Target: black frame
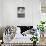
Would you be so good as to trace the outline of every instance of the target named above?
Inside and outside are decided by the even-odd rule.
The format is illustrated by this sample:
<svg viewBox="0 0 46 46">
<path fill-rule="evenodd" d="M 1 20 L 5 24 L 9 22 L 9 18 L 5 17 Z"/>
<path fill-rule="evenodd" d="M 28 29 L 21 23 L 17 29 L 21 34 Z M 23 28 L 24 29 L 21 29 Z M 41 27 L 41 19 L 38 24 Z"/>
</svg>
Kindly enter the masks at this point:
<svg viewBox="0 0 46 46">
<path fill-rule="evenodd" d="M 17 14 L 18 18 L 24 18 L 25 16 L 25 7 L 18 7 L 17 10 Z"/>
</svg>

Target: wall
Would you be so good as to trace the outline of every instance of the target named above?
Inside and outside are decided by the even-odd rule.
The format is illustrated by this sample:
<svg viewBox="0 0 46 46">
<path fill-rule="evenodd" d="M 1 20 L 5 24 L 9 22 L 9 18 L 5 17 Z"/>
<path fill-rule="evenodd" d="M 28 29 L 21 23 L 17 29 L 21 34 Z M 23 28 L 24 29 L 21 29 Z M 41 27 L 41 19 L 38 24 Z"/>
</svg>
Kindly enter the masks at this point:
<svg viewBox="0 0 46 46">
<path fill-rule="evenodd" d="M 3 18 L 2 13 L 3 10 L 2 7 L 3 9 L 2 5 L 3 7 L 2 0 L 0 0 L 0 25 L 1 27 Z"/>
<path fill-rule="evenodd" d="M 33 22 L 32 22 L 34 27 L 37 26 L 37 23 L 38 25 L 41 19 L 41 11 L 40 13 L 41 7 L 41 1 L 39 0 L 32 0 L 32 13 L 33 17 L 31 18 L 33 18 Z"/>
<path fill-rule="evenodd" d="M 2 19 L 2 21 L 1 25 L 5 26 L 8 25 L 29 25 L 27 26 L 31 25 L 36 26 L 39 22 L 41 16 L 40 15 L 40 0 L 23 0 L 25 1 L 21 0 L 3 0 L 1 1 L 3 5 L 2 4 L 2 9 L 0 12 L 0 17 L 2 15 L 2 17 L 0 21 L 0 23 Z M 25 18 L 17 18 L 17 7 L 25 7 Z M 2 14 L 1 13 L 2 10 Z"/>
<path fill-rule="evenodd" d="M 46 21 L 46 0 L 41 0 L 41 19 L 42 21 Z"/>
</svg>

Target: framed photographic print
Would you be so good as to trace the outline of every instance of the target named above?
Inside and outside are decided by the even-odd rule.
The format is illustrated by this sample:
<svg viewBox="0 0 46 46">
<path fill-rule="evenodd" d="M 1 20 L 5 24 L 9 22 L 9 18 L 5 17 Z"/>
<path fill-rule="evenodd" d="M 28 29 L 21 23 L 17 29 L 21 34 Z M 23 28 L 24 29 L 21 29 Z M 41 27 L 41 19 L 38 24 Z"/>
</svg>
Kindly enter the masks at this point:
<svg viewBox="0 0 46 46">
<path fill-rule="evenodd" d="M 24 18 L 25 16 L 25 7 L 18 7 L 17 10 L 17 14 L 18 18 Z"/>
</svg>

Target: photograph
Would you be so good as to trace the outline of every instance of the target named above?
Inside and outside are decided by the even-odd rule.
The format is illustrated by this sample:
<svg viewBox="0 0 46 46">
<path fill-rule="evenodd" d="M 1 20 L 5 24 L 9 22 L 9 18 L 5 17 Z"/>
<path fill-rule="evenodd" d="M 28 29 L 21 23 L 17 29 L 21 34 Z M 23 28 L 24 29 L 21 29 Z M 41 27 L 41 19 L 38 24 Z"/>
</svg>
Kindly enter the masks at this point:
<svg viewBox="0 0 46 46">
<path fill-rule="evenodd" d="M 18 18 L 24 18 L 25 16 L 25 7 L 18 7 L 17 10 L 18 13 L 16 14 L 18 14 Z"/>
<path fill-rule="evenodd" d="M 0 46 L 46 46 L 46 0 L 0 0 Z"/>
</svg>

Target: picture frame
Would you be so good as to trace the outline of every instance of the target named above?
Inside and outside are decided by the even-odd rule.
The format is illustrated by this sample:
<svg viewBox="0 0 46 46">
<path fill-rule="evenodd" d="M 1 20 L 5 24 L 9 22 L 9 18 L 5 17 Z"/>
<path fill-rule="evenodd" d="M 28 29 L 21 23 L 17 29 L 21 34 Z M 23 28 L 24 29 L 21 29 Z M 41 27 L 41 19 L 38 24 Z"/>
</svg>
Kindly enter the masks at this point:
<svg viewBox="0 0 46 46">
<path fill-rule="evenodd" d="M 18 7 L 17 10 L 17 14 L 18 18 L 24 18 L 25 16 L 25 7 Z"/>
</svg>

